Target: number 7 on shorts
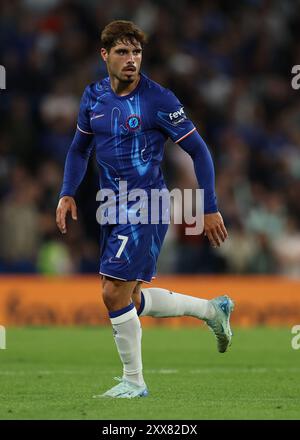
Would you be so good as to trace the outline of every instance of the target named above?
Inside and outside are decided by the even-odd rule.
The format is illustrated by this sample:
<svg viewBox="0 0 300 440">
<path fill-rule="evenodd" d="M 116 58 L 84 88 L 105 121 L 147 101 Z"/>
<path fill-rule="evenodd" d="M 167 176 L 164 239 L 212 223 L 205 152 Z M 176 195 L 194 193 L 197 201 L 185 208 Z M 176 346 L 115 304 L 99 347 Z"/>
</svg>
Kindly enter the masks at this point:
<svg viewBox="0 0 300 440">
<path fill-rule="evenodd" d="M 127 236 L 119 235 L 116 237 L 121 240 L 122 240 L 121 246 L 120 247 L 116 255 L 116 258 L 120 258 L 121 255 L 124 250 L 125 247 L 128 240 L 128 237 Z"/>
</svg>

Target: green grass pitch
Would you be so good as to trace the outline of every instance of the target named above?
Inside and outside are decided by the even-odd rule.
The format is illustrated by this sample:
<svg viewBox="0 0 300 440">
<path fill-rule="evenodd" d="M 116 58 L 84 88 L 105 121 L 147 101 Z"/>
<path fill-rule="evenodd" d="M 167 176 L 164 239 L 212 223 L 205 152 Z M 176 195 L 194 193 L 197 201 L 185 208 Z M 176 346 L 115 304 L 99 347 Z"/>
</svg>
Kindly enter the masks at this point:
<svg viewBox="0 0 300 440">
<path fill-rule="evenodd" d="M 92 395 L 102 393 L 115 384 L 112 377 L 121 375 L 121 367 L 110 328 L 7 328 L 6 350 L 0 350 L 0 419 L 104 419 L 148 420 L 171 419 L 179 420 L 226 419 L 300 419 L 300 413 L 300 350 L 293 350 L 291 346 L 291 330 L 263 328 L 247 329 L 234 329 L 233 345 L 226 354 L 218 354 L 213 334 L 203 327 L 187 328 L 173 329 L 165 327 L 147 328 L 143 329 L 143 352 L 144 376 L 150 391 L 150 397 L 142 399 L 92 399 Z"/>
</svg>

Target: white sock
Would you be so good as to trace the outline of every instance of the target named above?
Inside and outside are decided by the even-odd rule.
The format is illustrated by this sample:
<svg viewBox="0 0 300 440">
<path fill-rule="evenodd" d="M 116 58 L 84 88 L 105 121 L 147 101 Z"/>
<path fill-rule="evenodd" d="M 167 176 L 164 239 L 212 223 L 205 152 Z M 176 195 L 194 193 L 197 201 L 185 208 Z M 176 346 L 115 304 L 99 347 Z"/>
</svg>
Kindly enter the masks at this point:
<svg viewBox="0 0 300 440">
<path fill-rule="evenodd" d="M 142 290 L 142 302 L 139 311 L 140 316 L 166 317 L 187 316 L 192 316 L 201 319 L 210 319 L 214 317 L 215 312 L 213 306 L 207 300 L 183 294 L 173 292 L 160 288 L 147 288 Z"/>
<path fill-rule="evenodd" d="M 120 358 L 123 364 L 123 378 L 140 386 L 145 384 L 143 379 L 142 368 L 141 343 L 142 333 L 141 324 L 133 303 L 128 306 L 115 312 L 110 312 L 109 314 L 113 329 L 113 334 Z"/>
</svg>

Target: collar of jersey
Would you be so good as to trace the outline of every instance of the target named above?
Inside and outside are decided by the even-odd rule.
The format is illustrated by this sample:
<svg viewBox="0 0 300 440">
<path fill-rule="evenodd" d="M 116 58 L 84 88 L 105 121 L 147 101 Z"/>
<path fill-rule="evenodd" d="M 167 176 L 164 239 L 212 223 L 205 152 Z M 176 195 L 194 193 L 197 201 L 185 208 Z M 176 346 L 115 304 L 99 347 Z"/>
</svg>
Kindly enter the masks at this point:
<svg viewBox="0 0 300 440">
<path fill-rule="evenodd" d="M 115 93 L 111 87 L 110 82 L 109 80 L 109 87 L 112 94 L 117 98 L 122 100 L 123 99 L 127 99 L 131 97 L 138 92 L 141 88 L 145 81 L 145 75 L 140 72 L 140 80 L 138 84 L 133 91 L 129 94 L 122 96 L 119 95 Z"/>
</svg>

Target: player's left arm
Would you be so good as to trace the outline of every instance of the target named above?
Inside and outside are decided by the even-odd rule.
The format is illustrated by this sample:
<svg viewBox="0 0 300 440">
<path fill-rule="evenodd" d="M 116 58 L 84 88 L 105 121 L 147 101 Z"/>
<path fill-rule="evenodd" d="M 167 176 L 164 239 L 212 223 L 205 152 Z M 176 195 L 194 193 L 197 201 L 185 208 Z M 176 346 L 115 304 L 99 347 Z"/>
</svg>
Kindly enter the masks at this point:
<svg viewBox="0 0 300 440">
<path fill-rule="evenodd" d="M 156 114 L 156 122 L 161 131 L 162 131 L 176 143 L 177 143 L 193 158 L 195 173 L 198 181 L 199 187 L 204 190 L 204 231 L 213 247 L 219 246 L 224 242 L 228 235 L 221 215 L 217 206 L 217 200 L 215 192 L 215 178 L 214 167 L 211 155 L 205 143 L 197 131 L 193 123 L 186 115 L 183 106 L 176 96 L 169 89 L 164 89 L 159 98 L 158 103 L 158 110 Z"/>
<path fill-rule="evenodd" d="M 228 235 L 221 213 L 218 211 L 216 194 L 215 193 L 215 178 L 214 167 L 211 155 L 207 146 L 203 139 L 195 129 L 187 136 L 177 142 L 192 158 L 199 187 L 204 190 L 204 231 L 213 247 L 220 246 L 222 242 L 224 242 Z"/>
</svg>

